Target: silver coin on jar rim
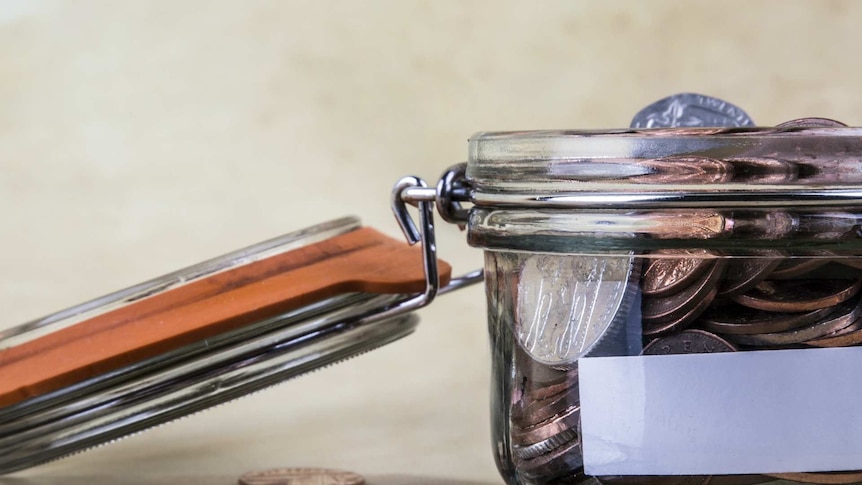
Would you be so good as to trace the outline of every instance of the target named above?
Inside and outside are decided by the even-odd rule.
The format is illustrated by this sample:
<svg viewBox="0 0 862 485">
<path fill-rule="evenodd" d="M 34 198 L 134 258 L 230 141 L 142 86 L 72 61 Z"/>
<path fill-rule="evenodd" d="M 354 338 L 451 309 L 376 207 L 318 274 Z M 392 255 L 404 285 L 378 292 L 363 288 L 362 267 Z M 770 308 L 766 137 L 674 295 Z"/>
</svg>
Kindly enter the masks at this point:
<svg viewBox="0 0 862 485">
<path fill-rule="evenodd" d="M 692 93 L 680 93 L 662 99 L 651 104 L 636 114 L 631 123 L 632 128 L 706 127 L 734 127 L 755 126 L 753 120 L 740 108 L 728 102 L 713 97 Z"/>
</svg>

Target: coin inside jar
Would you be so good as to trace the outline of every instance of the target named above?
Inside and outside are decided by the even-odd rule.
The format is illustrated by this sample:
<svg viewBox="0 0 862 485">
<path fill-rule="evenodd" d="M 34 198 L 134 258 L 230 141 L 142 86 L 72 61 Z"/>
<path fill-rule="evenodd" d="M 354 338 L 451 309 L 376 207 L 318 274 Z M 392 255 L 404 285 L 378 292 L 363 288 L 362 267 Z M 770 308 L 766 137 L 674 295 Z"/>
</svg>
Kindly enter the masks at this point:
<svg viewBox="0 0 862 485">
<path fill-rule="evenodd" d="M 835 306 L 855 296 L 862 287 L 862 280 L 821 279 L 819 280 L 799 280 L 777 281 L 768 280 L 760 283 L 751 291 L 733 298 L 739 304 L 755 309 L 778 312 L 802 312 Z"/>
<path fill-rule="evenodd" d="M 822 337 L 841 330 L 855 322 L 862 314 L 862 301 L 849 301 L 838 306 L 824 319 L 811 325 L 783 332 L 752 335 L 727 335 L 730 339 L 737 343 L 747 345 L 785 345 L 801 343 Z"/>
<path fill-rule="evenodd" d="M 717 285 L 720 280 L 727 265 L 727 260 L 715 260 L 702 276 L 690 284 L 683 290 L 669 296 L 648 298 L 644 296 L 642 307 L 642 314 L 645 326 L 670 322 L 678 322 L 675 327 L 681 326 L 686 320 L 680 321 L 679 319 L 689 314 L 692 309 L 703 305 L 704 300 L 708 300 L 717 293 Z M 689 315 L 690 319 L 698 315 Z M 666 328 L 662 331 L 670 330 L 672 328 Z"/>
<path fill-rule="evenodd" d="M 707 250 L 659 250 L 653 251 L 652 256 L 661 256 L 650 259 L 645 266 L 642 276 L 642 291 L 644 295 L 653 296 L 664 296 L 675 293 L 687 287 L 699 277 L 714 263 L 713 254 Z"/>
<path fill-rule="evenodd" d="M 760 251 L 752 251 L 752 257 L 745 257 L 730 259 L 724 280 L 719 287 L 718 297 L 731 297 L 746 292 L 768 277 L 772 272 L 783 260 L 783 252 L 775 250 L 764 250 Z"/>
<path fill-rule="evenodd" d="M 702 330 L 687 330 L 668 336 L 656 339 L 649 343 L 643 350 L 642 355 L 660 355 L 702 353 L 733 352 L 737 350 L 734 345 L 718 336 Z"/>
<path fill-rule="evenodd" d="M 699 321 L 700 326 L 707 330 L 724 334 L 756 334 L 781 332 L 810 325 L 824 318 L 832 312 L 832 308 L 826 308 L 800 313 L 785 313 L 771 312 L 749 308 L 732 302 L 721 305 L 715 305 L 702 315 Z"/>
</svg>

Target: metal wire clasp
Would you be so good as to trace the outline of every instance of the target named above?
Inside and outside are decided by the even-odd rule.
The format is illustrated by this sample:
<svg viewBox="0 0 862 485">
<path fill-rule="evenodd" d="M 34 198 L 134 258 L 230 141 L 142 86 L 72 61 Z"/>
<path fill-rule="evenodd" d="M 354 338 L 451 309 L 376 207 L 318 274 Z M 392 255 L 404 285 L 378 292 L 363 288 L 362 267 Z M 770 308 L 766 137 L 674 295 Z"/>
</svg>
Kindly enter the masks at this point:
<svg viewBox="0 0 862 485">
<path fill-rule="evenodd" d="M 439 276 L 437 264 L 437 254 L 433 214 L 435 206 L 443 219 L 448 222 L 457 223 L 461 228 L 467 220 L 468 211 L 462 207 L 461 202 L 469 200 L 469 194 L 465 179 L 466 164 L 462 163 L 451 167 L 445 172 L 435 188 L 428 187 L 426 181 L 414 176 L 403 177 L 394 185 L 391 195 L 391 206 L 396 219 L 410 245 L 421 243 L 426 284 L 425 292 L 420 296 L 415 308 L 427 305 L 439 294 L 443 294 L 479 282 L 483 280 L 483 271 L 479 269 L 458 277 L 453 277 L 448 284 L 441 288 L 439 284 Z M 419 228 L 408 211 L 407 204 L 416 206 L 419 213 Z"/>
</svg>

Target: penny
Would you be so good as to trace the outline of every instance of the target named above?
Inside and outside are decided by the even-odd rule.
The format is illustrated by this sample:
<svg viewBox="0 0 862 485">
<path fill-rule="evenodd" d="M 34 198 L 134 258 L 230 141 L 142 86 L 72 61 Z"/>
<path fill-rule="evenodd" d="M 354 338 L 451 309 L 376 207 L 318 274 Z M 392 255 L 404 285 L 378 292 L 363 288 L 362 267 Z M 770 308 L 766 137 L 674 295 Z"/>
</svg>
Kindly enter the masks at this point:
<svg viewBox="0 0 862 485">
<path fill-rule="evenodd" d="M 563 445 L 552 451 L 531 459 L 521 460 L 518 464 L 519 471 L 527 478 L 534 479 L 540 478 L 545 479 L 573 471 L 583 467 L 582 453 L 580 447 L 580 439 L 574 438 L 570 442 Z"/>
<path fill-rule="evenodd" d="M 549 453 L 562 446 L 579 438 L 575 428 L 569 427 L 556 434 L 552 435 L 544 440 L 528 445 L 514 445 L 513 450 L 517 456 L 523 459 L 528 459 L 535 458 L 544 454 Z"/>
<path fill-rule="evenodd" d="M 684 127 L 728 127 L 754 126 L 753 120 L 740 108 L 717 98 L 691 93 L 681 93 L 664 98 L 649 105 L 635 115 L 630 125 L 633 128 Z"/>
<path fill-rule="evenodd" d="M 806 326 L 821 320 L 834 310 L 830 308 L 825 308 L 802 313 L 776 313 L 753 309 L 734 303 L 714 306 L 702 315 L 699 322 L 704 329 L 714 332 L 725 334 L 751 334 L 776 333 Z"/>
<path fill-rule="evenodd" d="M 521 408 L 515 408 L 512 412 L 512 419 L 527 425 L 543 422 L 555 415 L 562 414 L 571 408 L 579 406 L 579 397 L 577 393 L 567 392 L 562 392 L 547 399 L 533 401 Z"/>
<path fill-rule="evenodd" d="M 778 184 L 791 182 L 797 179 L 798 175 L 798 169 L 797 165 L 789 161 L 767 158 L 733 158 L 725 161 L 733 165 L 734 182 L 741 183 L 764 184 Z"/>
<path fill-rule="evenodd" d="M 678 319 L 694 307 L 707 295 L 715 289 L 727 265 L 727 260 L 715 260 L 701 277 L 687 286 L 684 290 L 669 296 L 644 298 L 642 308 L 642 316 L 644 320 L 653 323 L 662 323 Z"/>
<path fill-rule="evenodd" d="M 631 178 L 631 183 L 658 184 L 715 184 L 729 182 L 734 179 L 734 167 L 728 162 L 705 157 L 682 156 L 657 159 L 646 159 L 635 162 L 639 170 L 644 170 L 646 174 Z M 625 159 L 626 164 L 632 163 Z"/>
<path fill-rule="evenodd" d="M 776 128 L 801 128 L 834 127 L 838 128 L 843 127 L 847 127 L 848 125 L 838 121 L 826 118 L 814 117 L 810 117 L 806 118 L 802 118 L 789 121 L 776 125 Z"/>
<path fill-rule="evenodd" d="M 527 445 L 539 442 L 550 438 L 560 433 L 569 428 L 577 428 L 580 417 L 580 410 L 579 406 L 574 406 L 569 408 L 561 414 L 555 415 L 539 423 L 524 427 L 513 426 L 511 437 L 514 444 L 521 445 Z"/>
<path fill-rule="evenodd" d="M 838 331 L 819 338 L 807 341 L 805 343 L 812 346 L 819 347 L 843 347 L 857 345 L 862 343 L 862 319 L 859 319 L 847 327 Z"/>
<path fill-rule="evenodd" d="M 642 332 L 644 336 L 653 336 L 673 330 L 681 330 L 700 316 L 706 310 L 707 310 L 717 294 L 717 289 L 713 288 L 708 294 L 701 297 L 696 305 L 685 313 L 673 320 L 661 323 L 646 321 L 642 322 Z"/>
<path fill-rule="evenodd" d="M 355 473 L 337 470 L 313 468 L 277 468 L 268 470 L 251 472 L 242 475 L 238 481 L 239 485 L 361 485 L 365 483 L 365 478 Z"/>
<path fill-rule="evenodd" d="M 854 269 L 862 269 L 862 258 L 858 255 L 853 255 L 849 256 L 844 256 L 836 258 L 833 261 Z"/>
<path fill-rule="evenodd" d="M 802 343 L 822 337 L 845 328 L 857 320 L 862 314 L 862 304 L 858 302 L 847 302 L 838 307 L 829 317 L 817 323 L 804 327 L 784 332 L 752 335 L 727 335 L 731 340 L 740 344 L 757 346 L 762 345 L 782 345 Z"/>
<path fill-rule="evenodd" d="M 823 280 L 763 281 L 752 290 L 744 294 L 733 297 L 734 301 L 748 307 L 761 310 L 780 312 L 802 312 L 835 306 L 855 296 L 862 287 L 862 280 L 851 280 L 827 279 Z"/>
<path fill-rule="evenodd" d="M 833 254 L 827 251 L 808 252 L 809 255 L 816 255 L 816 258 L 796 257 L 790 258 L 778 265 L 769 277 L 771 279 L 794 279 L 811 272 L 829 263 Z"/>
<path fill-rule="evenodd" d="M 733 234 L 747 238 L 751 238 L 772 240 L 784 238 L 795 233 L 797 231 L 799 223 L 798 218 L 793 215 L 783 211 L 757 212 L 751 213 L 743 211 L 738 211 L 734 213 L 733 223 Z"/>
<path fill-rule="evenodd" d="M 731 258 L 726 271 L 724 280 L 719 287 L 718 297 L 729 297 L 744 293 L 753 288 L 761 281 L 765 279 L 783 260 L 781 251 L 773 251 L 765 250 L 757 253 L 755 257 Z"/>
<path fill-rule="evenodd" d="M 650 259 L 646 264 L 641 279 L 642 285 L 641 289 L 644 295 L 653 296 L 664 296 L 678 292 L 688 286 L 714 264 L 715 260 L 711 258 L 715 254 L 705 250 L 694 250 L 682 249 L 680 250 L 657 250 L 652 252 L 650 256 L 660 256 Z"/>
<path fill-rule="evenodd" d="M 828 472 L 806 473 L 778 473 L 774 474 L 770 473 L 764 475 L 784 480 L 806 483 L 819 484 L 855 484 L 862 483 L 862 471 L 847 471 L 845 472 Z"/>
<path fill-rule="evenodd" d="M 647 345 L 642 351 L 642 355 L 659 355 L 703 353 L 733 352 L 737 350 L 734 345 L 718 336 L 702 330 L 686 330 L 676 334 L 654 340 Z"/>
<path fill-rule="evenodd" d="M 530 400 L 543 400 L 563 392 L 577 391 L 578 375 L 577 367 L 566 371 L 562 379 L 542 384 L 531 382 L 525 393 Z"/>
</svg>

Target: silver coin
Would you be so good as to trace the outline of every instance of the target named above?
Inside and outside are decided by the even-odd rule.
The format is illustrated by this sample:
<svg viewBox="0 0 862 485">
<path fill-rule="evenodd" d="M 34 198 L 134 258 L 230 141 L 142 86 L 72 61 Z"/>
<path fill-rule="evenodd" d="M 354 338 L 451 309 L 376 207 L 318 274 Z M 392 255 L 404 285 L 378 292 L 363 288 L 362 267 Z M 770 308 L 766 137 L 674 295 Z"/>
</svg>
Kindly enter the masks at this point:
<svg viewBox="0 0 862 485">
<path fill-rule="evenodd" d="M 754 126 L 753 120 L 740 108 L 732 104 L 713 97 L 691 93 L 682 93 L 670 96 L 651 104 L 636 114 L 631 123 L 632 128 L 702 127 L 733 127 Z"/>
<path fill-rule="evenodd" d="M 635 262 L 630 252 L 604 256 L 531 254 L 523 261 L 517 293 L 518 307 L 515 323 L 515 332 L 519 343 L 531 358 L 543 364 L 554 366 L 571 364 L 593 349 L 609 334 L 620 337 L 617 323 L 627 314 L 632 302 Z"/>
</svg>

